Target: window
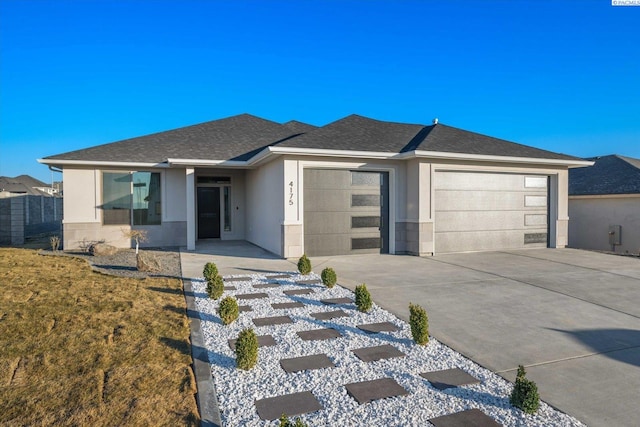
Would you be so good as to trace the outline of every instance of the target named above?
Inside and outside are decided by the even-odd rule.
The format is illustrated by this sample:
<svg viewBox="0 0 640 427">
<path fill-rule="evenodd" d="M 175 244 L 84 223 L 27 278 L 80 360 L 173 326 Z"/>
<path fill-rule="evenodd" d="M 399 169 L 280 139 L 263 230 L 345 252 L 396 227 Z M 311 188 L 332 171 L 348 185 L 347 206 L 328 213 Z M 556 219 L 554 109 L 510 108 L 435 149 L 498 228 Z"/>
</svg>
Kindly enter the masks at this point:
<svg viewBox="0 0 640 427">
<path fill-rule="evenodd" d="M 232 214 L 231 199 L 231 187 L 225 186 L 223 190 L 223 195 L 224 217 L 224 231 L 228 232 L 231 231 L 231 218 Z"/>
<path fill-rule="evenodd" d="M 161 200 L 160 173 L 152 172 L 135 172 L 119 173 L 103 172 L 103 189 L 102 193 L 103 199 L 103 224 L 108 225 L 161 225 Z"/>
</svg>

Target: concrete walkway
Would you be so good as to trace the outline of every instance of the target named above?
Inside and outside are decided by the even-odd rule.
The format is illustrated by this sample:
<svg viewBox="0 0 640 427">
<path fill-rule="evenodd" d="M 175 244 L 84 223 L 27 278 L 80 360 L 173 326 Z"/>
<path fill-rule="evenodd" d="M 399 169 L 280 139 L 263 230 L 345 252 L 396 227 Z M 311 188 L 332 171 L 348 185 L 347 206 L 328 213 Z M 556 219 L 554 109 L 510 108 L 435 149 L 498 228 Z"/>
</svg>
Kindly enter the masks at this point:
<svg viewBox="0 0 640 427">
<path fill-rule="evenodd" d="M 501 252 L 443 255 L 430 258 L 383 255 L 361 255 L 311 258 L 314 270 L 319 273 L 325 266 L 332 266 L 338 274 L 339 283 L 352 289 L 359 283 L 366 283 L 376 303 L 403 319 L 408 320 L 408 304 L 413 301 L 428 310 L 431 335 L 480 364 L 513 380 L 518 363 L 527 366 L 528 376 L 537 382 L 542 398 L 550 404 L 592 426 L 635 426 L 640 416 L 637 400 L 640 389 L 640 260 L 636 259 L 568 249 L 541 249 Z M 212 242 L 198 245 L 197 251 L 180 253 L 184 277 L 199 277 L 206 261 L 216 262 L 222 274 L 248 274 L 252 272 L 275 272 L 296 270 L 296 260 L 284 260 L 245 242 Z"/>
</svg>

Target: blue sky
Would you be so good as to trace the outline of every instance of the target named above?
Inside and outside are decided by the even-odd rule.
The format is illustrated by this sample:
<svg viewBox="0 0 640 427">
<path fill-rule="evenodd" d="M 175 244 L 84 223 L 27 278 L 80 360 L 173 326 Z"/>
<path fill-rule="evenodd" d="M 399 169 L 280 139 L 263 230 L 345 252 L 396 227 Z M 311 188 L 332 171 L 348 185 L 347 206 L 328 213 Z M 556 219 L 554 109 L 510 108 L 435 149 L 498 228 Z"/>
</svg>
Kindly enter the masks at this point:
<svg viewBox="0 0 640 427">
<path fill-rule="evenodd" d="M 610 0 L 561 0 L 319 1 L 161 1 L 65 1 L 1 0 L 0 5 L 0 175 L 11 176 L 27 173 L 48 183 L 52 179 L 47 167 L 36 163 L 37 158 L 247 112 L 279 122 L 295 119 L 320 126 L 352 113 L 383 120 L 428 124 L 437 116 L 445 124 L 546 149 L 584 157 L 616 153 L 640 159 L 640 7 L 612 7 Z"/>
</svg>

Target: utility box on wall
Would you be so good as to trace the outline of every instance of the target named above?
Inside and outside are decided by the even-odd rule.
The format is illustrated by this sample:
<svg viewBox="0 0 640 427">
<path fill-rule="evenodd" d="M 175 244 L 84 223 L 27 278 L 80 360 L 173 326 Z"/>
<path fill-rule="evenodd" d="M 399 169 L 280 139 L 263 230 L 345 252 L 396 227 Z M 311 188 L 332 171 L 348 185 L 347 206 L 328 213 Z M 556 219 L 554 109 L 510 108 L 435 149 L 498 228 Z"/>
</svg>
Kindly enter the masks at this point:
<svg viewBox="0 0 640 427">
<path fill-rule="evenodd" d="M 609 243 L 612 247 L 613 250 L 615 250 L 615 245 L 621 245 L 621 225 L 610 225 L 608 234 L 609 236 Z"/>
</svg>

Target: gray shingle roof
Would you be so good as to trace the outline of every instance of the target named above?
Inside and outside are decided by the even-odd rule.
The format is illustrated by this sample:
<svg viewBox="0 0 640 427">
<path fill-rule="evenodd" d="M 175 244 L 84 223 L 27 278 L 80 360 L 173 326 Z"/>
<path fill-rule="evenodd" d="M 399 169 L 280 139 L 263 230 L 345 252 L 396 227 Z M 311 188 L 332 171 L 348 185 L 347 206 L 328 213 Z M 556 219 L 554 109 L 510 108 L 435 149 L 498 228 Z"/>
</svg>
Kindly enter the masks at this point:
<svg viewBox="0 0 640 427">
<path fill-rule="evenodd" d="M 297 134 L 287 126 L 247 114 L 235 116 L 139 137 L 46 157 L 45 160 L 70 160 L 158 163 L 170 158 L 220 160 L 241 160 L 246 154 Z"/>
<path fill-rule="evenodd" d="M 314 149 L 400 153 L 416 150 L 467 154 L 566 160 L 581 160 L 574 157 L 522 145 L 440 124 L 430 126 L 380 121 L 356 115 L 351 115 L 321 127 L 317 127 L 296 121 L 281 124 L 246 114 L 235 116 L 135 138 L 47 157 L 43 160 L 61 160 L 160 163 L 169 158 L 209 160 L 248 160 L 268 146 Z"/>
<path fill-rule="evenodd" d="M 284 147 L 360 151 L 399 153 L 403 148 L 424 127 L 420 125 L 406 124 L 380 121 L 356 115 L 350 115 L 296 138 L 283 142 L 277 146 Z"/>
<path fill-rule="evenodd" d="M 458 153 L 482 155 L 550 159 L 567 160 L 583 160 L 576 157 L 544 150 L 484 135 L 441 124 L 428 126 L 423 141 L 416 141 L 416 148 L 407 147 L 408 150 L 412 149 L 428 151 Z"/>
<path fill-rule="evenodd" d="M 640 194 L 640 160 L 632 158 L 615 155 L 609 155 L 587 159 L 595 162 L 593 166 L 573 169 L 569 169 L 569 195 L 596 195 L 619 194 Z"/>
</svg>

